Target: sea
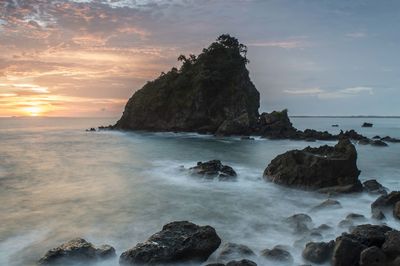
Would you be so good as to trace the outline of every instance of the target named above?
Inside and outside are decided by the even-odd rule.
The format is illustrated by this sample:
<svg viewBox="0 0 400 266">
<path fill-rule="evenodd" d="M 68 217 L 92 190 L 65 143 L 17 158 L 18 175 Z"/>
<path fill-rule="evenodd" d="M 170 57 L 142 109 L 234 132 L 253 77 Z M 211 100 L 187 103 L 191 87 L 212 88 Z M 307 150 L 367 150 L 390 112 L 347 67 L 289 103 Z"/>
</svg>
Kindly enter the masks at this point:
<svg viewBox="0 0 400 266">
<path fill-rule="evenodd" d="M 350 213 L 363 214 L 367 219 L 359 223 L 381 223 L 371 219 L 370 205 L 378 196 L 365 193 L 332 196 L 283 187 L 266 181 L 262 178 L 264 170 L 275 156 L 293 149 L 301 149 L 307 146 L 334 145 L 335 141 L 321 141 L 311 142 L 287 140 L 270 140 L 257 137 L 253 140 L 242 140 L 238 137 L 219 137 L 189 133 L 160 133 L 105 131 L 97 132 L 85 132 L 87 128 L 116 123 L 117 118 L 0 118 L 0 265 L 34 265 L 48 250 L 76 237 L 82 237 L 96 245 L 109 244 L 116 248 L 117 257 L 97 264 L 103 266 L 118 265 L 118 257 L 124 251 L 145 240 L 169 222 L 185 220 L 201 225 L 209 225 L 215 228 L 223 243 L 230 242 L 247 245 L 257 254 L 262 250 L 281 245 L 285 246 L 293 256 L 295 265 L 305 264 L 301 253 L 307 241 L 328 241 L 349 230 L 348 226 L 338 224 Z M 358 154 L 358 165 L 361 180 L 376 179 L 390 190 L 400 190 L 400 143 L 389 143 L 389 147 L 375 147 L 355 144 Z M 400 118 L 314 118 L 291 118 L 293 125 L 299 129 L 311 128 L 337 133 L 341 130 L 353 129 L 366 136 L 372 137 L 376 135 L 400 138 Z M 187 169 L 200 161 L 206 161 L 216 159 L 234 168 L 238 175 L 237 182 L 223 182 L 206 180 L 190 175 Z M 333 228 L 314 239 L 306 239 L 296 233 L 282 220 L 297 213 L 305 213 L 311 216 L 313 228 L 325 224 Z M 341 208 L 314 210 L 312 208 L 329 198 L 339 200 Z M 399 222 L 388 216 L 384 223 L 400 230 Z M 280 265 L 255 257 L 257 265 Z M 361 128 L 363 121 L 375 124 L 372 128 Z M 214 262 L 217 252 L 209 258 L 209 262 Z"/>
</svg>

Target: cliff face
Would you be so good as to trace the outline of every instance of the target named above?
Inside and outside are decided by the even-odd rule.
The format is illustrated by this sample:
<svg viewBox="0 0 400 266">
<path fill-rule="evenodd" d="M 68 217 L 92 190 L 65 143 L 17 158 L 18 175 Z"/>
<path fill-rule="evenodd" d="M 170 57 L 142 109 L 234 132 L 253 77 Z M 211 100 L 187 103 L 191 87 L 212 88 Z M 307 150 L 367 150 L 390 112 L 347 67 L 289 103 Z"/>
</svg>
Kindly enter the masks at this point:
<svg viewBox="0 0 400 266">
<path fill-rule="evenodd" d="M 129 100 L 122 116 L 115 126 L 116 129 L 131 130 L 170 131 L 182 131 L 201 132 L 219 134 L 248 134 L 256 124 L 259 116 L 258 110 L 259 106 L 259 93 L 249 78 L 249 73 L 246 67 L 247 60 L 245 56 L 247 48 L 230 35 L 222 35 L 196 58 L 193 54 L 188 58 L 181 56 L 177 59 L 183 62 L 181 69 L 173 68 L 167 73 L 148 83 L 134 94 Z"/>
</svg>

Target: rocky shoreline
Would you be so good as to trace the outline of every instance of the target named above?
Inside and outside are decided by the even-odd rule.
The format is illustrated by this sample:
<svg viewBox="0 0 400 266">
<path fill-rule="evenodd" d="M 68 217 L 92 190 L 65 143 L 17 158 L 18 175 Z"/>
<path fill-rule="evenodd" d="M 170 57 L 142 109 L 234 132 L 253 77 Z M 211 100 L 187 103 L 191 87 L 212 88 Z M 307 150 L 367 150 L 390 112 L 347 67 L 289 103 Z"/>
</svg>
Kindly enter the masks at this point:
<svg viewBox="0 0 400 266">
<path fill-rule="evenodd" d="M 362 192 L 380 196 L 371 205 L 371 217 L 380 224 L 361 224 L 367 219 L 362 214 L 350 213 L 337 226 L 350 229 L 328 242 L 318 242 L 322 235 L 331 230 L 330 226 L 323 224 L 315 227 L 311 217 L 304 213 L 297 213 L 282 220 L 299 239 L 294 244 L 302 249 L 302 256 L 305 261 L 318 264 L 330 262 L 332 266 L 397 266 L 400 261 L 400 232 L 381 223 L 389 214 L 400 221 L 400 191 L 389 192 L 375 180 L 367 180 L 362 185 L 358 178 L 360 171 L 356 166 L 357 154 L 356 149 L 349 139 L 342 139 L 334 146 L 326 146 L 289 151 L 273 159 L 264 172 L 264 179 L 279 185 L 327 193 L 341 193 Z M 120 265 L 160 265 L 181 264 L 216 266 L 255 266 L 257 261 L 263 261 L 267 264 L 282 265 L 294 265 L 293 256 L 290 252 L 290 242 L 263 249 L 258 255 L 248 247 L 239 243 L 223 242 L 213 227 L 197 225 L 188 221 L 176 221 L 164 225 L 162 230 L 152 235 L 145 241 L 121 253 L 119 259 Z M 48 251 L 38 262 L 38 265 L 73 265 L 77 263 L 89 264 L 111 259 L 117 256 L 114 248 L 108 245 L 96 246 L 79 237 Z M 234 181 L 237 175 L 234 169 L 218 160 L 213 160 L 206 162 L 198 162 L 196 166 L 184 170 L 193 176 L 208 179 L 217 179 L 222 182 Z M 310 213 L 341 207 L 340 201 L 329 198 L 310 209 Z"/>
</svg>

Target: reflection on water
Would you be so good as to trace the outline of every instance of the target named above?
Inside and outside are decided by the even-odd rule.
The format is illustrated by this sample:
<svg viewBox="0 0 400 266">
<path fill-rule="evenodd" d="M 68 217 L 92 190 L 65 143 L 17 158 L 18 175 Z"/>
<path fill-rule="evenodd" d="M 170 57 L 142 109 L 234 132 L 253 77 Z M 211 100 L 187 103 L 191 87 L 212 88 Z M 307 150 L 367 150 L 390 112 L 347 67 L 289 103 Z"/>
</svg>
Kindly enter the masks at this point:
<svg viewBox="0 0 400 266">
<path fill-rule="evenodd" d="M 96 244 L 108 243 L 115 247 L 118 254 L 160 230 L 163 224 L 176 220 L 189 220 L 202 225 L 208 224 L 214 227 L 223 240 L 246 244 L 257 253 L 261 250 L 279 244 L 289 245 L 297 263 L 303 263 L 300 254 L 301 248 L 292 244 L 299 238 L 280 222 L 284 218 L 298 212 L 309 212 L 311 208 L 327 198 L 323 195 L 283 188 L 262 180 L 262 172 L 269 162 L 278 154 L 290 149 L 301 149 L 311 143 L 296 141 L 274 141 L 264 140 L 246 141 L 235 138 L 217 138 L 195 134 L 98 132 L 94 133 L 84 132 L 85 128 L 103 124 L 110 124 L 115 119 L 62 119 L 48 118 L 12 119 L 0 119 L 0 213 L 0 265 L 31 265 L 50 248 L 79 235 Z M 400 189 L 398 181 L 400 174 L 398 163 L 400 156 L 400 144 L 391 144 L 386 149 L 367 146 L 357 146 L 362 179 L 375 178 L 393 190 Z M 325 223 L 334 227 L 334 231 L 324 235 L 324 240 L 329 240 L 344 230 L 336 226 L 349 212 L 358 212 L 370 218 L 370 204 L 375 197 L 363 194 L 337 197 L 344 208 L 310 213 L 315 226 Z M 218 158 L 238 171 L 238 182 L 222 182 L 197 180 L 181 170 L 181 166 L 190 167 L 198 162 Z M 332 120 L 326 119 L 299 119 L 294 119 L 294 125 L 331 130 L 330 125 L 337 124 L 358 129 L 361 120 L 353 119 Z M 389 135 L 400 138 L 398 119 L 380 119 L 374 122 L 375 128 L 362 130 L 365 135 Z M 118 265 L 118 258 L 100 265 Z M 395 221 L 389 219 L 388 224 L 398 227 Z M 324 142 L 317 142 L 310 145 L 317 146 Z M 259 265 L 268 265 L 265 261 Z"/>
</svg>

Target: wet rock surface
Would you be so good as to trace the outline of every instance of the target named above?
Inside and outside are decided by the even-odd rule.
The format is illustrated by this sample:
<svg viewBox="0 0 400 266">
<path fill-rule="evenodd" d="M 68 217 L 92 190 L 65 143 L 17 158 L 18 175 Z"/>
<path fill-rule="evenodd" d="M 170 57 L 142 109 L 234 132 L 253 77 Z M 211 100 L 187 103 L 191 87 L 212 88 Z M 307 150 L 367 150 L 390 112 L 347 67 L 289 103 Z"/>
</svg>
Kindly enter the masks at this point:
<svg viewBox="0 0 400 266">
<path fill-rule="evenodd" d="M 76 263 L 94 263 L 99 261 L 108 259 L 116 256 L 115 249 L 108 245 L 104 245 L 96 247 L 91 243 L 82 238 L 77 238 L 69 241 L 59 246 L 48 251 L 38 262 L 39 265 L 58 265 Z"/>
<path fill-rule="evenodd" d="M 217 178 L 222 181 L 233 180 L 235 180 L 237 175 L 233 168 L 227 165 L 223 165 L 220 160 L 210 160 L 212 161 L 202 162 L 198 162 L 196 166 L 192 167 L 189 169 L 192 174 L 200 176 L 209 179 Z"/>
<path fill-rule="evenodd" d="M 386 213 L 391 212 L 393 215 L 395 211 L 395 207 L 398 202 L 400 202 L 400 191 L 393 191 L 386 195 L 383 195 L 376 199 L 371 205 L 371 209 L 373 217 L 379 217 Z"/>
<path fill-rule="evenodd" d="M 303 258 L 311 262 L 320 264 L 325 262 L 328 261 L 331 257 L 335 243 L 333 240 L 327 243 L 325 242 L 313 242 L 307 243 L 305 249 L 304 249 L 302 254 Z"/>
<path fill-rule="evenodd" d="M 363 186 L 364 190 L 365 191 L 371 194 L 377 194 L 386 195 L 387 193 L 387 189 L 376 180 L 375 179 L 371 179 L 363 182 Z"/>
<path fill-rule="evenodd" d="M 353 144 L 347 139 L 340 140 L 334 147 L 325 145 L 317 148 L 308 147 L 302 150 L 292 150 L 280 155 L 273 159 L 264 172 L 264 179 L 284 186 L 313 190 L 336 187 L 345 188 L 345 192 L 361 191 L 361 184 L 358 178 L 360 172 L 357 167 L 356 163 L 357 157 L 357 153 Z"/>
<path fill-rule="evenodd" d="M 211 254 L 219 247 L 221 240 L 212 226 L 199 226 L 187 221 L 180 221 L 174 222 L 164 225 L 161 231 L 151 236 L 147 241 L 138 244 L 134 247 L 122 253 L 120 257 L 120 264 L 125 265 L 147 264 L 154 265 L 161 265 L 171 263 L 205 262 Z"/>
<path fill-rule="evenodd" d="M 266 259 L 270 261 L 272 261 L 284 263 L 291 263 L 293 262 L 293 258 L 289 251 L 286 250 L 286 249 L 279 245 L 278 245 L 271 249 L 265 249 L 261 251 L 261 256 Z"/>
<path fill-rule="evenodd" d="M 224 261 L 229 260 L 239 259 L 248 258 L 254 256 L 255 256 L 255 254 L 250 248 L 245 245 L 233 243 L 225 243 L 221 248 L 218 258 L 218 260 Z"/>
</svg>

